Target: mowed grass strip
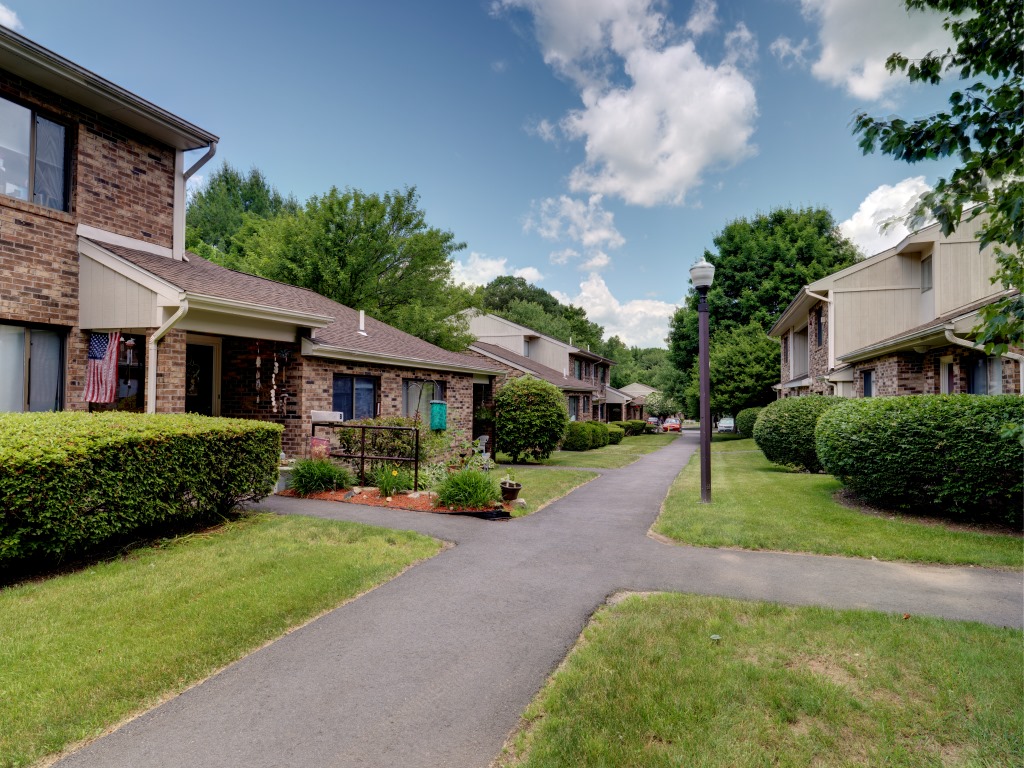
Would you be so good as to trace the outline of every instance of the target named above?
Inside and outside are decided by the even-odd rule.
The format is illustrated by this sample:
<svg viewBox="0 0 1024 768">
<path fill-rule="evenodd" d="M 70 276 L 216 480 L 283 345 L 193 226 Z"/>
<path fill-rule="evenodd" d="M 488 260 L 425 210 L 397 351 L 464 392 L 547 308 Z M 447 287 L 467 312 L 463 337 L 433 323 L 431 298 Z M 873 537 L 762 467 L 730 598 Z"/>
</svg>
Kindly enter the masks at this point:
<svg viewBox="0 0 1024 768">
<path fill-rule="evenodd" d="M 76 572 L 0 590 L 0 767 L 25 766 L 74 742 L 97 736 L 108 727 L 207 676 L 294 627 L 391 578 L 411 564 L 439 552 L 440 542 L 417 534 L 309 518 L 255 515 L 207 532 L 178 539 Z"/>
<path fill-rule="evenodd" d="M 597 473 L 579 470 L 553 469 L 517 466 L 514 470 L 517 482 L 522 483 L 523 487 L 519 497 L 527 503 L 526 507 L 514 507 L 511 513 L 513 517 L 522 517 L 533 513 L 564 496 L 576 488 L 597 477 Z"/>
<path fill-rule="evenodd" d="M 739 768 L 759 766 L 887 766 L 891 768 L 935 766 L 1007 766 L 1024 764 L 1024 698 L 1020 678 L 1022 632 L 974 624 L 866 612 L 792 607 L 717 598 L 662 594 L 646 597 L 632 596 L 597 613 L 574 651 L 527 710 L 520 730 L 511 740 L 498 764 L 504 768 L 553 768 L 561 766 Z"/>
<path fill-rule="evenodd" d="M 675 480 L 653 530 L 673 540 L 692 545 L 842 555 L 887 560 L 1021 569 L 1024 565 L 1024 542 L 1020 537 L 950 529 L 939 525 L 904 519 L 897 515 L 873 515 L 843 506 L 834 500 L 834 494 L 843 486 L 830 475 L 793 472 L 769 463 L 751 439 L 712 445 L 712 504 L 700 505 L 699 453 L 694 456 Z"/>
<path fill-rule="evenodd" d="M 533 464 L 539 464 L 547 466 L 610 469 L 620 468 L 633 463 L 643 456 L 667 445 L 677 438 L 679 434 L 665 433 L 625 437 L 619 445 L 610 445 L 586 451 L 554 451 L 550 458 L 536 462 L 532 461 L 518 465 L 510 465 L 516 468 Z M 509 464 L 509 456 L 499 451 L 496 458 L 500 464 Z"/>
</svg>

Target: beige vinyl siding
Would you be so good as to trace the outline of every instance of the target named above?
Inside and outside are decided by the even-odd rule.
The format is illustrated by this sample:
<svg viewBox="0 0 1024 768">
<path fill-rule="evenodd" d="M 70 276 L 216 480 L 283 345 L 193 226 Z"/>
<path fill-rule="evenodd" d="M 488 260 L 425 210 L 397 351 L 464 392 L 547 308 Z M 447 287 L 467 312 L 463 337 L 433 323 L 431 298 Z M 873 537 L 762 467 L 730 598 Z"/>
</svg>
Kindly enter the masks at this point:
<svg viewBox="0 0 1024 768">
<path fill-rule="evenodd" d="M 1000 292 L 1002 288 L 1000 283 L 992 284 L 991 277 L 996 273 L 997 267 L 992 248 L 987 246 L 979 255 L 976 242 L 948 242 L 941 245 L 938 252 L 934 269 L 936 288 L 936 315 L 946 314 L 959 308 Z"/>
<path fill-rule="evenodd" d="M 158 326 L 157 294 L 143 286 L 88 258 L 82 257 L 79 261 L 80 328 L 87 329 L 145 328 Z"/>
</svg>

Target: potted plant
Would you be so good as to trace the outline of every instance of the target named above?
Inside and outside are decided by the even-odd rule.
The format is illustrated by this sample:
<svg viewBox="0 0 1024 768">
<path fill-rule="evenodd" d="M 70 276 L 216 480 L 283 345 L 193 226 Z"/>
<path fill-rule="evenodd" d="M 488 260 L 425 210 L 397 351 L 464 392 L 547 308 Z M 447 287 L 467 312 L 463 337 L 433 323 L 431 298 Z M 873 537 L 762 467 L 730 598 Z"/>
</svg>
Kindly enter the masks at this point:
<svg viewBox="0 0 1024 768">
<path fill-rule="evenodd" d="M 517 482 L 513 470 L 509 470 L 506 475 L 501 478 L 499 484 L 503 501 L 508 502 L 516 500 L 522 487 L 521 483 Z"/>
</svg>

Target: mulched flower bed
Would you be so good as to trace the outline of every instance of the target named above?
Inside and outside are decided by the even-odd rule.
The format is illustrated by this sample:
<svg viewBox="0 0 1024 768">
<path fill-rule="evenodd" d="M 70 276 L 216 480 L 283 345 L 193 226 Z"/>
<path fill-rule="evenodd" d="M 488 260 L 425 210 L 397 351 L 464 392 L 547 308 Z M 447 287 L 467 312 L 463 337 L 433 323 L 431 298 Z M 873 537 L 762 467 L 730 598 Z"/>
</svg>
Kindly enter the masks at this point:
<svg viewBox="0 0 1024 768">
<path fill-rule="evenodd" d="M 511 503 L 484 509 L 464 508 L 459 507 L 453 508 L 435 506 L 436 496 L 428 492 L 420 492 L 415 495 L 408 493 L 400 493 L 390 497 L 382 497 L 377 488 L 360 488 L 358 493 L 348 490 L 326 491 L 311 494 L 304 498 L 351 503 L 397 509 L 446 514 L 468 514 L 495 517 L 506 517 L 510 515 Z M 293 490 L 289 489 L 279 492 L 279 495 L 299 497 Z"/>
</svg>

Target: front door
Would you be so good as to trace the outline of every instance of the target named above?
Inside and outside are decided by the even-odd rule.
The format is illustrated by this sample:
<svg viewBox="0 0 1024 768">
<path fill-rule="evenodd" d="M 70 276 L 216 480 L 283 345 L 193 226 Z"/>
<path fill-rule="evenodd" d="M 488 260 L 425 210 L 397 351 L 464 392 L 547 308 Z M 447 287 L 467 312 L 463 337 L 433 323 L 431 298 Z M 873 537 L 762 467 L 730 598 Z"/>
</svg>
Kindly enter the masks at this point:
<svg viewBox="0 0 1024 768">
<path fill-rule="evenodd" d="M 186 349 L 185 406 L 186 412 L 210 416 L 219 415 L 216 387 L 217 354 L 219 350 L 216 345 L 200 343 L 187 343 Z"/>
</svg>

